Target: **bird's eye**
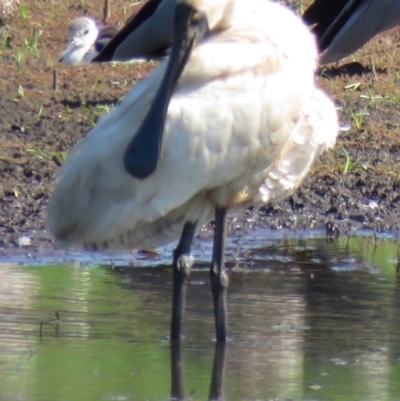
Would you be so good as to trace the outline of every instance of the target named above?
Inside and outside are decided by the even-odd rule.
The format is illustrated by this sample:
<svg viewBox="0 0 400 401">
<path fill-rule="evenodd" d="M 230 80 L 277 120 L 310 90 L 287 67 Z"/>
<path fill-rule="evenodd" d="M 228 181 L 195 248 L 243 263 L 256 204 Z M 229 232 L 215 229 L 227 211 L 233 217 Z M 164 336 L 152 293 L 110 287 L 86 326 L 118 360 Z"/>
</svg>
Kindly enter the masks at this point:
<svg viewBox="0 0 400 401">
<path fill-rule="evenodd" d="M 191 23 L 194 25 L 198 25 L 202 20 L 202 16 L 199 12 L 195 12 L 192 14 Z"/>
<path fill-rule="evenodd" d="M 84 35 L 87 35 L 89 32 L 89 30 L 85 30 L 84 33 Z"/>
</svg>

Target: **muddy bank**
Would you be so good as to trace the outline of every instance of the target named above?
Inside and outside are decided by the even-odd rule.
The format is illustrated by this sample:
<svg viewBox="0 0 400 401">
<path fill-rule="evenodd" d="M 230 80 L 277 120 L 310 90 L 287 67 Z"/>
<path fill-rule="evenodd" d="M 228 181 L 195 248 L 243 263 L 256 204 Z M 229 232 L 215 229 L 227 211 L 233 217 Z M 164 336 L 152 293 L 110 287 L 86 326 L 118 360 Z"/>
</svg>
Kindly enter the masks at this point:
<svg viewBox="0 0 400 401">
<path fill-rule="evenodd" d="M 0 252 L 6 253 L 26 244 L 25 235 L 35 247 L 53 247 L 53 243 L 45 232 L 44 224 L 46 203 L 61 165 L 72 146 L 94 125 L 98 117 L 104 113 L 144 75 L 154 67 L 154 63 L 127 65 L 112 65 L 67 67 L 56 62 L 57 56 L 65 45 L 68 22 L 88 10 L 89 15 L 101 18 L 102 11 L 94 0 L 79 3 L 67 2 L 60 3 L 32 1 L 26 4 L 26 13 L 22 12 L 7 25 L 1 28 L 0 111 L 0 194 Z M 323 226 L 328 222 L 334 222 L 341 232 L 363 229 L 383 231 L 400 229 L 399 208 L 400 193 L 399 160 L 400 82 L 399 78 L 400 52 L 398 46 L 399 28 L 378 37 L 356 55 L 341 63 L 319 71 L 318 82 L 337 103 L 342 124 L 350 128 L 340 133 L 335 149 L 325 155 L 316 163 L 312 172 L 298 191 L 285 202 L 235 214 L 232 226 L 232 230 L 256 226 L 277 229 L 300 229 Z M 113 0 L 110 22 L 124 21 L 139 5 L 128 6 L 121 0 Z M 54 69 L 57 71 L 57 90 L 53 88 Z M 210 227 L 201 234 L 209 235 Z"/>
</svg>

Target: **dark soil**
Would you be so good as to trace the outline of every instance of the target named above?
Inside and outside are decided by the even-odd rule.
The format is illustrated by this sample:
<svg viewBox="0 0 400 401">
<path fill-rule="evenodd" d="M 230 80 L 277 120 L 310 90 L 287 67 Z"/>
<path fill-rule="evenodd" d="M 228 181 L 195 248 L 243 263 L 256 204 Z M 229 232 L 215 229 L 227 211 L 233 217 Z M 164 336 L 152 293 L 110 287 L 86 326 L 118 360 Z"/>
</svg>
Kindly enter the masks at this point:
<svg viewBox="0 0 400 401">
<path fill-rule="evenodd" d="M 31 0 L 25 4 L 27 11 L 19 14 L 0 30 L 0 175 L 0 254 L 18 247 L 20 237 L 26 235 L 32 238 L 36 247 L 53 247 L 52 242 L 45 232 L 45 207 L 62 163 L 71 148 L 94 124 L 97 118 L 129 90 L 131 86 L 154 67 L 154 63 L 130 65 L 97 65 L 70 67 L 57 63 L 57 57 L 66 43 L 67 25 L 74 18 L 87 12 L 101 20 L 102 11 L 99 0 L 52 2 L 40 0 Z M 397 29 L 376 38 L 357 54 L 341 63 L 320 70 L 318 82 L 335 101 L 340 110 L 341 124 L 350 128 L 340 133 L 336 147 L 320 159 L 300 189 L 286 201 L 276 205 L 267 205 L 257 210 L 249 210 L 235 217 L 235 228 L 252 225 L 275 228 L 299 229 L 323 226 L 328 222 L 334 223 L 341 232 L 364 229 L 373 229 L 377 231 L 398 230 L 400 226 L 399 212 L 400 200 L 400 102 L 400 53 L 398 42 L 400 30 Z M 111 0 L 111 14 L 109 22 L 125 21 L 141 4 L 130 6 L 122 0 Z M 41 32 L 38 41 L 38 52 L 26 45 L 33 36 Z M 57 89 L 53 89 L 54 71 L 57 77 Z"/>
</svg>

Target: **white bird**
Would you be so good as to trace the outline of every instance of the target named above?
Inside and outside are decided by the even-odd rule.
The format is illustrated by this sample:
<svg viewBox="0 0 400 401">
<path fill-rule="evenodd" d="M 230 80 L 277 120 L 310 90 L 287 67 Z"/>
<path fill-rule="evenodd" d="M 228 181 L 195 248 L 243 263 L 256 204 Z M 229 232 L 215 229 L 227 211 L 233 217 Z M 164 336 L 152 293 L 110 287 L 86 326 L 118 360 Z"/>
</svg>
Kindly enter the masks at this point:
<svg viewBox="0 0 400 401">
<path fill-rule="evenodd" d="M 215 216 L 215 231 L 210 272 L 218 340 L 226 340 L 226 290 L 228 283 L 223 261 L 227 210 L 279 201 L 290 195 L 302 182 L 316 157 L 324 150 L 333 146 L 338 130 L 336 110 L 331 101 L 315 87 L 314 76 L 317 54 L 314 37 L 300 19 L 287 9 L 267 0 L 178 0 L 175 13 L 173 46 L 169 60 L 165 60 L 146 78 L 130 91 L 114 110 L 103 117 L 74 150 L 62 170 L 60 178 L 48 205 L 48 226 L 57 239 L 84 245 L 92 249 L 116 247 L 154 248 L 180 238 L 173 260 L 173 298 L 171 338 L 180 337 L 186 285 L 191 267 L 190 248 L 196 230 Z"/>
<path fill-rule="evenodd" d="M 61 55 L 58 61 L 63 62 L 68 65 L 86 64 L 91 62 L 92 60 L 103 48 L 117 32 L 116 28 L 107 26 L 100 29 L 92 19 L 85 17 L 78 17 L 69 24 L 69 40 L 65 49 Z"/>
<path fill-rule="evenodd" d="M 354 53 L 376 35 L 397 26 L 400 22 L 400 0 L 315 0 L 313 4 L 305 11 L 303 18 L 309 25 L 313 26 L 313 31 L 318 39 L 319 50 L 322 54 L 320 61 L 323 64 L 338 61 Z"/>
<path fill-rule="evenodd" d="M 10 22 L 11 18 L 17 14 L 19 10 L 19 0 L 0 0 L 0 26 L 5 25 L 9 20 Z"/>
</svg>

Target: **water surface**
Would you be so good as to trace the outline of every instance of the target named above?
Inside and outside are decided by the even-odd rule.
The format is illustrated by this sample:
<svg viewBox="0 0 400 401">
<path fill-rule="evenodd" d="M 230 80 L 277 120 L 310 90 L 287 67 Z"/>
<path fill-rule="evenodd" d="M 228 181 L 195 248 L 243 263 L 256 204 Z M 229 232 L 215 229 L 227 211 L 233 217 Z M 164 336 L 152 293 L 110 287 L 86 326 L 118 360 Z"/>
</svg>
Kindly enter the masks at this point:
<svg viewBox="0 0 400 401">
<path fill-rule="evenodd" d="M 81 263 L 66 262 L 54 264 L 56 257 L 39 256 L 28 264 L 10 257 L 0 262 L 0 400 L 168 400 L 172 396 L 206 400 L 209 396 L 215 361 L 214 378 L 222 381 L 213 388 L 228 400 L 400 400 L 400 279 L 397 273 L 399 241 L 395 239 L 366 236 L 327 239 L 322 236 L 263 237 L 264 232 L 231 240 L 227 252 L 230 282 L 228 297 L 230 339 L 225 349 L 216 349 L 214 339 L 214 322 L 208 276 L 209 242 L 200 243 L 195 249 L 196 263 L 191 279 L 184 322 L 185 339 L 171 349 L 168 339 L 172 283 L 168 249 L 159 255 L 126 254 L 101 256 L 81 253 L 67 256 Z"/>
</svg>

